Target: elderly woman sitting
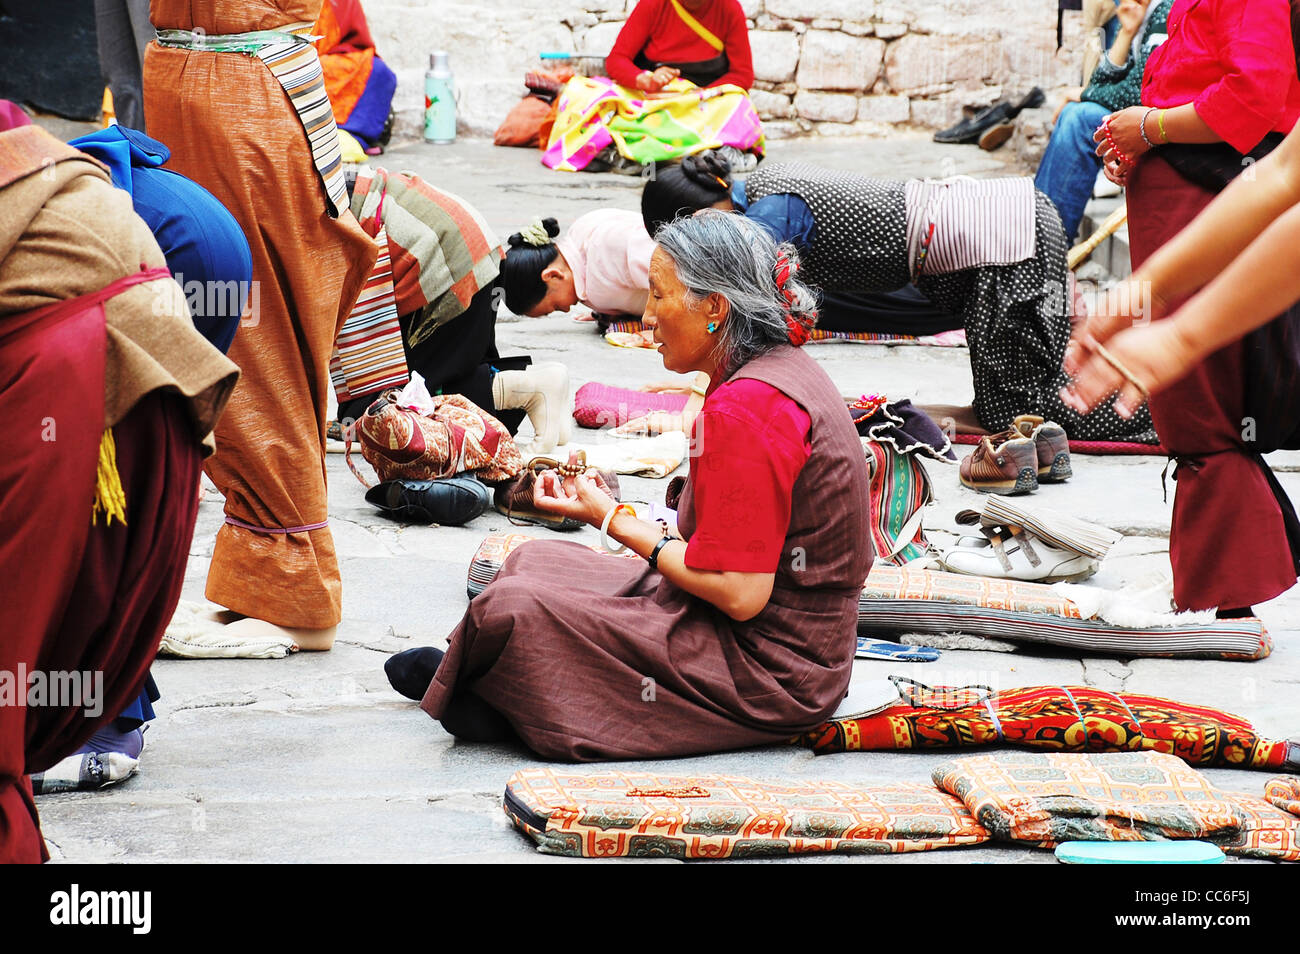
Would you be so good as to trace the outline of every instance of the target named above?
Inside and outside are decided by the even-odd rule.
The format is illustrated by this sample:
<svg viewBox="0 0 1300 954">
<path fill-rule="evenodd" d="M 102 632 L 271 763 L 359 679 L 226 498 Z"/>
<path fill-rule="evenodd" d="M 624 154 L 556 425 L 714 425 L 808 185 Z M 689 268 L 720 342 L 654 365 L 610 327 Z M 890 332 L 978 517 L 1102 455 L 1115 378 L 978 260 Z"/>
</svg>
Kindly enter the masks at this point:
<svg viewBox="0 0 1300 954">
<path fill-rule="evenodd" d="M 450 637 L 446 654 L 427 647 L 393 656 L 385 667 L 394 686 L 461 738 L 483 742 L 517 736 L 540 755 L 568 761 L 676 756 L 778 742 L 829 717 L 847 690 L 853 658 L 858 596 L 873 559 L 868 526 L 868 476 L 860 444 L 836 387 L 816 362 L 796 346 L 806 340 L 814 295 L 797 280 L 794 253 L 739 216 L 707 213 L 671 224 L 660 232 L 650 267 L 650 295 L 643 320 L 652 328 L 667 370 L 704 371 L 713 382 L 694 429 L 697 452 L 683 486 L 670 488 L 668 504 L 677 508 L 679 537 L 622 509 L 592 472 L 568 479 L 551 470 L 538 479 L 536 507 L 585 520 L 645 560 L 614 559 L 572 542 L 532 542 L 517 548 Z"/>
</svg>

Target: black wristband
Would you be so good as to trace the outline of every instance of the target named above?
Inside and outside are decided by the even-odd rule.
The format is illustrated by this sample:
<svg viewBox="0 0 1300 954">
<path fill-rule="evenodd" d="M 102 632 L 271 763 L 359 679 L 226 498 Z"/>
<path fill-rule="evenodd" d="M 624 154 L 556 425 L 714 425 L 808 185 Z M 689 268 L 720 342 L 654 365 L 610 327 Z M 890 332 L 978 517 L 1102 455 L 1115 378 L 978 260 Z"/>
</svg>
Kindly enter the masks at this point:
<svg viewBox="0 0 1300 954">
<path fill-rule="evenodd" d="M 656 544 L 648 558 L 649 568 L 657 570 L 657 564 L 659 552 L 668 544 L 676 538 L 666 535 Z"/>
</svg>

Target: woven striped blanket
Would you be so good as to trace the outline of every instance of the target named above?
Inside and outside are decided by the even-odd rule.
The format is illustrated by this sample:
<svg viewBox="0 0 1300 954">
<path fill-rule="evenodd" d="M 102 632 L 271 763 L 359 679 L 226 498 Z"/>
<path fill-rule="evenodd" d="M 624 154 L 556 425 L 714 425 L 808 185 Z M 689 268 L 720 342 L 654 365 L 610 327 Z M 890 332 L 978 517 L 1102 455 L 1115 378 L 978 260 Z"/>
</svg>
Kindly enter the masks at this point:
<svg viewBox="0 0 1300 954">
<path fill-rule="evenodd" d="M 922 642 L 924 634 L 964 633 L 1022 643 L 1058 646 L 1082 653 L 1099 653 L 1114 657 L 1162 657 L 1255 660 L 1270 655 L 1273 643 L 1261 621 L 1254 618 L 1226 619 L 1147 629 L 1129 628 L 1083 617 L 1077 605 L 1048 585 L 945 573 L 876 563 L 871 570 L 859 602 L 859 632 L 865 635 L 910 637 L 907 642 Z M 492 534 L 483 541 L 470 563 L 467 590 L 471 599 L 491 584 L 509 552 L 534 537 L 523 534 Z"/>
<path fill-rule="evenodd" d="M 815 329 L 810 332 L 809 341 L 815 343 L 840 341 L 894 345 L 916 345 L 940 347 L 967 347 L 965 329 L 957 329 L 930 335 L 917 336 L 870 332 L 855 332 L 833 331 Z M 606 341 L 619 347 L 639 347 L 651 349 L 655 346 L 647 337 L 641 337 L 645 329 L 642 322 L 635 320 L 616 320 L 608 323 L 605 329 Z"/>
</svg>

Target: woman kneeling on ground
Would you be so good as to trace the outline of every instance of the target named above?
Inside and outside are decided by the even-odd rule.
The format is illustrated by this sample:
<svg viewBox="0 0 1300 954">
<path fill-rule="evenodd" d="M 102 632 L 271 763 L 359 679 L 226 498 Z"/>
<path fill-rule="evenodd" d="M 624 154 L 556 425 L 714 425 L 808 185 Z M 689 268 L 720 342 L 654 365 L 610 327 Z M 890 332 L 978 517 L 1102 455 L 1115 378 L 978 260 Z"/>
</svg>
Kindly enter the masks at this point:
<svg viewBox="0 0 1300 954">
<path fill-rule="evenodd" d="M 861 448 L 836 386 L 814 360 L 798 347 L 814 320 L 812 291 L 798 280 L 795 253 L 737 215 L 705 214 L 663 228 L 650 265 L 650 296 L 643 319 L 653 330 L 668 371 L 707 373 L 713 382 L 693 432 L 698 450 L 684 483 L 670 485 L 667 503 L 677 508 L 678 537 L 623 510 L 594 476 L 541 475 L 534 498 L 537 508 L 583 520 L 646 560 L 613 559 L 577 543 L 536 541 L 517 548 L 450 637 L 446 654 L 426 647 L 393 656 L 386 667 L 391 682 L 459 738 L 475 742 L 518 738 L 546 758 L 582 760 L 676 756 L 779 742 L 828 718 L 844 696 L 852 667 L 859 593 L 873 559 L 868 528 L 868 476 Z"/>
<path fill-rule="evenodd" d="M 639 319 L 646 306 L 650 260 L 655 246 L 636 212 L 614 209 L 598 209 L 578 217 L 562 237 L 556 218 L 538 219 L 511 237 L 501 267 L 501 282 L 505 292 L 505 303 L 512 312 L 529 317 L 543 317 L 556 311 L 566 313 L 579 302 L 609 320 L 621 316 Z"/>
<path fill-rule="evenodd" d="M 1063 403 L 1057 392 L 1067 383 L 1061 367 L 1071 330 L 1071 301 L 1066 239 L 1055 206 L 1026 179 L 968 180 L 883 180 L 799 163 L 766 164 L 734 186 L 724 158 L 703 152 L 662 169 L 643 187 L 642 211 L 646 229 L 652 236 L 663 223 L 707 207 L 737 212 L 798 249 L 809 280 L 825 292 L 858 293 L 899 289 L 911 281 L 927 299 L 952 313 L 966 330 L 974 393 L 970 410 L 938 406 L 931 413 L 956 417 L 958 424 L 996 434 L 1009 428 L 1018 415 L 1035 414 L 1056 422 L 1074 439 L 1155 443 L 1150 416 L 1144 407 L 1126 420 L 1105 407 L 1086 417 Z"/>
</svg>

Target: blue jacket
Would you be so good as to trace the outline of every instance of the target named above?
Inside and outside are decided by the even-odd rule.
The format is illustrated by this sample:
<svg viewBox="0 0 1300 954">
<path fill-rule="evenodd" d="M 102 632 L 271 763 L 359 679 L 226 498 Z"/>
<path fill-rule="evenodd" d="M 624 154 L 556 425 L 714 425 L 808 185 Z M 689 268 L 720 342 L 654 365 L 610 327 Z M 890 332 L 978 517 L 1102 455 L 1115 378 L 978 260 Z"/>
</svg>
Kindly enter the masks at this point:
<svg viewBox="0 0 1300 954">
<path fill-rule="evenodd" d="M 115 185 L 131 195 L 134 209 L 150 228 L 166 258 L 168 267 L 186 294 L 196 329 L 223 352 L 228 350 L 239 325 L 240 314 L 252 280 L 252 265 L 248 242 L 237 220 L 210 192 L 188 178 L 163 167 L 170 157 L 170 151 L 164 144 L 130 128 L 114 125 L 72 140 L 69 144 L 106 164 Z M 226 291 L 238 288 L 233 296 Z"/>
</svg>

